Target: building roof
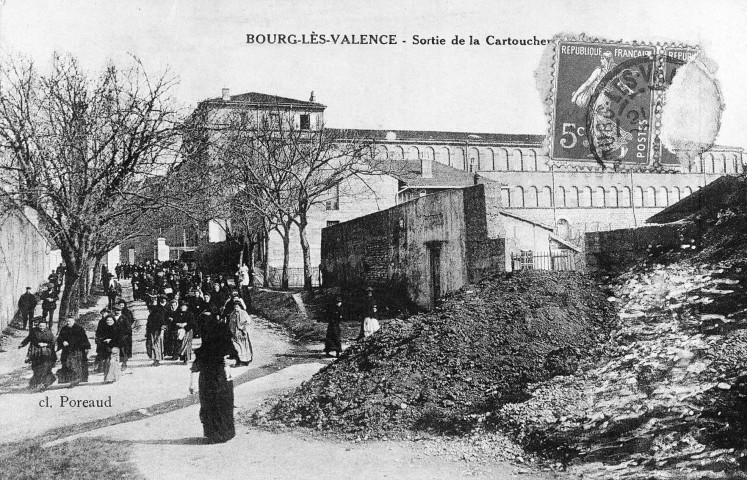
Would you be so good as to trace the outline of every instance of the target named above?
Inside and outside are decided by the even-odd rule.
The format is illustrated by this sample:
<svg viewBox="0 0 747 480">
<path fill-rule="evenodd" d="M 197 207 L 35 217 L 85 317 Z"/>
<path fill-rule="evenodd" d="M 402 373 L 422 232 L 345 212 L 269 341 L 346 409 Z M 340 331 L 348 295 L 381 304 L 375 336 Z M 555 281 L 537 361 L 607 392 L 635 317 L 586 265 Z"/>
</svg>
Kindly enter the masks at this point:
<svg viewBox="0 0 747 480">
<path fill-rule="evenodd" d="M 375 140 L 383 143 L 387 142 L 398 143 L 458 143 L 468 145 L 479 145 L 490 144 L 512 146 L 540 147 L 545 139 L 545 135 L 487 133 L 465 132 L 433 131 L 391 130 L 347 129 L 328 129 L 340 132 L 341 136 L 347 136 Z"/>
<path fill-rule="evenodd" d="M 422 177 L 421 160 L 395 160 L 396 164 L 399 168 L 392 175 L 410 188 L 461 188 L 476 185 L 476 176 L 482 181 L 491 181 L 476 174 L 457 169 L 432 160 L 432 177 L 428 178 Z"/>
<path fill-rule="evenodd" d="M 234 103 L 247 104 L 261 106 L 287 106 L 299 108 L 303 108 L 323 110 L 327 107 L 320 103 L 300 100 L 254 92 L 250 92 L 237 95 L 231 95 L 229 101 L 225 101 L 220 97 L 208 99 L 203 102 L 226 104 Z"/>
</svg>

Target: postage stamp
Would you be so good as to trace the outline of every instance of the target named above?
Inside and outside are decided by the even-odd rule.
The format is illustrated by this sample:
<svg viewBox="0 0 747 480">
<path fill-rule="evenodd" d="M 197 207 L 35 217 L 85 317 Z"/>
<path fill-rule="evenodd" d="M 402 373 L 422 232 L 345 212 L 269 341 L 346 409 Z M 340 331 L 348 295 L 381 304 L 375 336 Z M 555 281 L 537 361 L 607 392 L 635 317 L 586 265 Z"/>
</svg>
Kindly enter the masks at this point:
<svg viewBox="0 0 747 480">
<path fill-rule="evenodd" d="M 556 161 L 597 162 L 603 167 L 622 164 L 644 168 L 657 168 L 678 164 L 677 155 L 663 148 L 660 139 L 660 117 L 664 92 L 671 83 L 679 67 L 698 52 L 693 47 L 664 47 L 655 45 L 594 41 L 557 40 L 555 57 L 550 152 L 551 158 Z"/>
</svg>

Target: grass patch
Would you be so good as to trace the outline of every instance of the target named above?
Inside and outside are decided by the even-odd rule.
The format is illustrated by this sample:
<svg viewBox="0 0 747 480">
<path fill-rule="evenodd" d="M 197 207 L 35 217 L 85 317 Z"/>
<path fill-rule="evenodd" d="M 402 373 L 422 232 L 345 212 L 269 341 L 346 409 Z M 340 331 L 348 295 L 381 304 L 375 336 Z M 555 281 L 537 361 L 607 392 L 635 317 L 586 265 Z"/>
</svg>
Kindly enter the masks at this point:
<svg viewBox="0 0 747 480">
<path fill-rule="evenodd" d="M 292 297 L 292 292 L 264 290 L 255 290 L 252 295 L 252 306 L 256 313 L 270 321 L 283 327 L 294 340 L 305 342 L 323 341 L 326 334 L 326 325 L 304 315 L 300 312 L 297 305 Z"/>
<path fill-rule="evenodd" d="M 38 440 L 23 442 L 19 444 L 3 445 L 0 449 L 0 479 L 29 480 L 49 480 L 63 478 L 75 480 L 126 479 L 141 479 L 146 478 L 137 472 L 135 465 L 130 461 L 133 445 L 94 438 L 81 438 L 49 448 L 43 448 Z"/>
</svg>

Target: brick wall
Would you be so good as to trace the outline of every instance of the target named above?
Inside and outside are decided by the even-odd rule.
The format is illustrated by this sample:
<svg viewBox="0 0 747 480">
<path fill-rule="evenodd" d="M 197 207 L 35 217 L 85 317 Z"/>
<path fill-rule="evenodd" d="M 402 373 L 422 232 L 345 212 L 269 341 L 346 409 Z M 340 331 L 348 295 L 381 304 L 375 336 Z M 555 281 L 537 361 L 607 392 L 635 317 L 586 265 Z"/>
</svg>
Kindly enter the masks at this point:
<svg viewBox="0 0 747 480">
<path fill-rule="evenodd" d="M 427 308 L 432 307 L 431 249 L 440 249 L 440 292 L 444 293 L 458 289 L 467 283 L 476 281 L 491 273 L 505 270 L 505 251 L 498 185 L 479 185 L 463 189 L 456 189 L 422 197 L 386 210 L 354 219 L 322 230 L 322 262 L 325 286 L 339 285 L 342 289 L 361 289 L 371 285 L 383 296 L 405 296 L 420 307 Z"/>
</svg>

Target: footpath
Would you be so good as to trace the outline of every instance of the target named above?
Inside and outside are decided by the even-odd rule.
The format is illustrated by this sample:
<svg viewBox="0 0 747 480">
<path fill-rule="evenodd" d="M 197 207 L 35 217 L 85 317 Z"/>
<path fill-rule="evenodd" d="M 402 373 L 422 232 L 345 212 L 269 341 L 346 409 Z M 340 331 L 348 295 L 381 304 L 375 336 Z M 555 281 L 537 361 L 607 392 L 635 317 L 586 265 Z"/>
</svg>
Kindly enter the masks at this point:
<svg viewBox="0 0 747 480">
<path fill-rule="evenodd" d="M 145 351 L 144 334 L 147 310 L 140 301 L 129 304 L 135 316 L 133 357 L 129 363 L 130 371 L 114 384 L 104 384 L 102 374 L 91 374 L 90 383 L 71 388 L 55 384 L 45 392 L 33 393 L 26 388 L 31 374 L 30 366 L 24 364 L 25 350 L 16 348 L 27 332 L 15 330 L 10 337 L 4 339 L 0 360 L 0 428 L 5 443 L 36 439 L 48 440 L 43 447 L 58 445 L 84 437 L 128 446 L 132 451 L 133 478 L 167 479 L 172 478 L 238 479 L 335 478 L 366 479 L 393 478 L 420 479 L 459 478 L 524 479 L 529 480 L 555 478 L 551 475 L 532 474 L 523 468 L 500 462 L 480 463 L 442 454 L 442 450 L 425 442 L 400 442 L 388 441 L 353 443 L 315 437 L 306 432 L 269 432 L 246 427 L 237 422 L 237 437 L 226 444 L 212 445 L 203 443 L 197 395 L 188 395 L 189 365 L 167 361 L 159 367 L 152 367 Z M 307 380 L 330 361 L 321 357 L 321 346 L 301 347 L 293 344 L 278 328 L 261 318 L 252 316 L 251 335 L 255 356 L 250 366 L 234 369 L 237 418 Z M 106 407 L 74 408 L 60 405 L 62 397 L 72 400 L 111 400 Z M 81 313 L 101 310 L 107 301 L 104 297 L 95 307 Z"/>
</svg>

